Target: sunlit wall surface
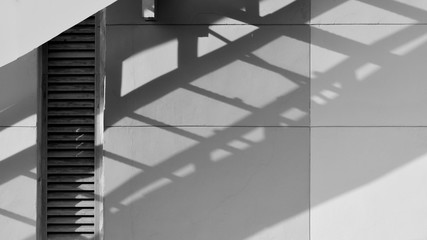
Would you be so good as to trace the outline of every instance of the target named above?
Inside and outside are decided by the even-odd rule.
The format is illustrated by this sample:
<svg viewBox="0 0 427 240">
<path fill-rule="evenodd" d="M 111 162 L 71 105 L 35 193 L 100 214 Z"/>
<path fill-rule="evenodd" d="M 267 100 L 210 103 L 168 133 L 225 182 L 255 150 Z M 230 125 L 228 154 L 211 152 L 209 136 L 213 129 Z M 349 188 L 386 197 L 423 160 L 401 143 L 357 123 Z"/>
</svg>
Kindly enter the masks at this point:
<svg viewBox="0 0 427 240">
<path fill-rule="evenodd" d="M 35 240 L 36 228 L 36 201 L 37 203 L 36 190 L 37 177 L 36 166 L 37 163 L 36 132 L 37 93 L 38 75 L 38 58 L 37 51 L 33 51 L 16 60 L 0 68 L 0 239 L 21 240 Z"/>
<path fill-rule="evenodd" d="M 427 2 L 414 0 L 329 0 L 319 1 L 299 0 L 211 0 L 159 1 L 158 22 L 145 22 L 141 15 L 141 1 L 120 0 L 107 9 L 107 74 L 104 149 L 104 221 L 105 239 L 196 240 L 277 240 L 285 239 L 306 240 L 419 240 L 427 238 L 427 157 L 427 107 L 427 83 L 424 70 L 427 57 Z"/>
</svg>

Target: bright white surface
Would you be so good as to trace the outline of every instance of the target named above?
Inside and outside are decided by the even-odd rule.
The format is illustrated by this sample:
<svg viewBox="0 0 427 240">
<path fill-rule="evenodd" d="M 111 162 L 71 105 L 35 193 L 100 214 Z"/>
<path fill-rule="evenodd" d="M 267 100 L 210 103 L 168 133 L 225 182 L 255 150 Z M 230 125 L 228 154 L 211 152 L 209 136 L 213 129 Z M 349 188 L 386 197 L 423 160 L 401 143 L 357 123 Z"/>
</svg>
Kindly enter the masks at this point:
<svg viewBox="0 0 427 240">
<path fill-rule="evenodd" d="M 0 5 L 0 67 L 14 60 L 36 48 L 52 38 L 112 3 L 115 0 L 93 0 L 89 1 L 83 0 L 63 0 L 59 1 L 53 0 L 23 1 L 9 0 L 1 0 Z"/>
<path fill-rule="evenodd" d="M 404 240 L 423 239 L 427 234 L 425 227 L 427 223 L 427 193 L 425 189 L 427 165 L 427 130 L 423 128 L 313 128 L 311 134 L 311 240 L 375 240 L 379 239 Z"/>
<path fill-rule="evenodd" d="M 305 128 L 256 128 L 242 127 L 225 129 L 212 136 L 195 140 L 184 136 L 190 128 L 180 128 L 181 134 L 174 128 L 137 127 L 112 127 L 107 130 L 105 137 L 105 184 L 106 188 L 105 203 L 105 239 L 154 239 L 168 240 L 177 239 L 196 240 L 241 239 L 254 240 L 283 239 L 308 240 L 308 217 L 309 131 Z M 219 149 L 225 149 L 231 153 L 219 161 L 211 158 L 211 153 Z M 181 175 L 176 172 L 186 172 Z"/>
</svg>

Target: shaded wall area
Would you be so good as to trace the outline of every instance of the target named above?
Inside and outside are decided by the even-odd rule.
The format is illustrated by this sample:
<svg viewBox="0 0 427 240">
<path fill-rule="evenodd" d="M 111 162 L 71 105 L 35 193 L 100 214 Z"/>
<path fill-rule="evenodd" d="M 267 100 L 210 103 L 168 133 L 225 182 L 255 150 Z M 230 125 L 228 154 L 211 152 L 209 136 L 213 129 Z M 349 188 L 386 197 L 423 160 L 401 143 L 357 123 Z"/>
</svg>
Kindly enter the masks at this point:
<svg viewBox="0 0 427 240">
<path fill-rule="evenodd" d="M 424 174 L 427 162 L 425 93 L 427 89 L 423 64 L 426 59 L 426 18 L 427 4 L 421 1 L 404 0 L 386 1 L 345 0 L 307 1 L 246 0 L 238 1 L 160 1 L 158 22 L 143 22 L 139 1 L 122 0 L 107 8 L 107 84 L 106 89 L 104 169 L 105 177 L 105 203 L 104 207 L 105 239 L 123 239 L 265 240 L 269 239 L 356 240 L 376 239 L 415 240 L 426 237 L 427 207 Z"/>
<path fill-rule="evenodd" d="M 22 240 L 26 240 L 35 239 L 36 229 L 37 177 L 36 166 L 37 165 L 36 130 L 37 94 L 38 78 L 39 74 L 38 69 L 38 56 L 37 51 L 33 51 L 16 60 L 0 68 L 0 186 L 0 236 L 5 239 Z"/>
<path fill-rule="evenodd" d="M 308 239 L 309 229 L 308 209 L 309 205 L 309 52 L 310 30 L 304 23 L 308 20 L 309 6 L 307 1 L 272 2 L 260 4 L 256 1 L 159 1 L 159 22 L 147 23 L 140 18 L 139 1 L 119 1 L 107 9 L 107 72 L 104 155 L 105 193 L 104 209 L 105 239 L 184 239 L 188 240 L 249 239 Z"/>
</svg>

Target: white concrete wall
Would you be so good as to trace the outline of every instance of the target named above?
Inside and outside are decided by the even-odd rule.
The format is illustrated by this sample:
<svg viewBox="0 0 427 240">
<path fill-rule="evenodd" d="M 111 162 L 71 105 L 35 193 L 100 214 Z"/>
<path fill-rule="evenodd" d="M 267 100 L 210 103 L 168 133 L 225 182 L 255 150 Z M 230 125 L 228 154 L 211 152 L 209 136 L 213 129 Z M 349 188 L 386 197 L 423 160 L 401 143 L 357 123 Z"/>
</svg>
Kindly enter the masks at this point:
<svg viewBox="0 0 427 240">
<path fill-rule="evenodd" d="M 122 0 L 107 8 L 107 75 L 105 155 L 105 239 L 200 240 L 265 240 L 269 239 L 354 240 L 378 239 L 417 240 L 426 238 L 427 211 L 426 170 L 427 112 L 424 107 L 427 100 L 427 84 L 425 80 L 427 3 L 415 0 L 335 0 L 313 1 L 306 0 L 222 1 L 215 0 L 159 1 L 158 23 L 144 22 L 141 16 L 140 1 Z"/>
<path fill-rule="evenodd" d="M 37 51 L 33 51 L 16 60 L 0 68 L 0 187 L 0 239 L 21 240 L 31 240 L 35 239 L 36 230 L 37 176 L 36 168 L 37 162 L 36 130 L 37 94 L 38 74 L 38 58 Z"/>
</svg>

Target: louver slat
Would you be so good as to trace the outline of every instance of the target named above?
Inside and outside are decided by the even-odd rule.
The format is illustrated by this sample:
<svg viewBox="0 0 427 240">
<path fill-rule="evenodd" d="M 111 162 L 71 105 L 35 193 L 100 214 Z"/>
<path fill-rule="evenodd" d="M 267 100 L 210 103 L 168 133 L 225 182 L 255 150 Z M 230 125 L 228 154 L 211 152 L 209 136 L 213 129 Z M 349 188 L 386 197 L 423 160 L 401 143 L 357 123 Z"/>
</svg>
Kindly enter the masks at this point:
<svg viewBox="0 0 427 240">
<path fill-rule="evenodd" d="M 48 118 L 48 124 L 63 125 L 78 125 L 82 124 L 93 125 L 94 123 L 94 118 L 92 117 L 53 117 L 53 116 Z"/>
<path fill-rule="evenodd" d="M 94 173 L 94 168 L 89 166 L 82 166 L 64 167 L 51 167 L 49 166 L 47 171 L 49 175 L 50 174 L 92 174 Z"/>
<path fill-rule="evenodd" d="M 71 233 L 67 234 L 51 234 L 48 236 L 48 240 L 85 240 L 94 239 L 94 234 L 80 234 Z"/>
<path fill-rule="evenodd" d="M 60 100 L 56 101 L 50 100 L 48 103 L 48 107 L 51 108 L 84 108 L 82 107 L 89 108 L 93 108 L 94 106 L 94 102 L 89 100 L 80 101 L 72 100 Z"/>
<path fill-rule="evenodd" d="M 78 35 L 74 34 L 62 34 L 49 41 L 53 43 L 62 42 L 93 42 L 95 41 L 95 37 L 94 34 Z"/>
<path fill-rule="evenodd" d="M 62 93 L 52 92 L 54 93 L 49 92 L 48 95 L 48 99 L 53 99 L 51 100 L 58 99 L 64 99 L 71 100 L 75 99 L 76 100 L 83 99 L 85 100 L 90 99 L 94 99 L 94 93 L 78 92 L 68 92 Z"/>
<path fill-rule="evenodd" d="M 48 62 L 48 66 L 53 67 L 64 67 L 62 66 L 71 67 L 82 67 L 95 66 L 95 61 L 92 59 L 53 59 Z"/>
<path fill-rule="evenodd" d="M 70 51 L 53 51 L 49 53 L 48 57 L 53 59 L 58 58 L 64 59 L 81 58 L 91 58 L 91 59 L 95 58 L 95 54 L 94 51 L 72 51 L 68 50 Z"/>
<path fill-rule="evenodd" d="M 71 183 L 69 182 L 80 183 L 85 183 L 90 182 L 88 183 L 94 182 L 94 178 L 93 176 L 81 175 L 49 175 L 47 179 L 48 183 L 53 182 L 64 182 Z"/>
<path fill-rule="evenodd" d="M 71 76 L 63 76 L 53 75 L 48 77 L 50 78 L 48 79 L 49 83 L 93 83 L 95 80 L 94 76 L 81 76 L 77 75 Z"/>
<path fill-rule="evenodd" d="M 49 199 L 94 199 L 94 193 L 92 192 L 62 192 L 56 191 L 58 192 L 48 192 L 47 197 Z"/>
<path fill-rule="evenodd" d="M 94 207 L 94 202 L 90 200 L 55 200 L 53 201 L 49 201 L 47 204 L 48 207 Z"/>
<path fill-rule="evenodd" d="M 93 216 L 94 214 L 94 209 L 88 208 L 48 208 L 47 215 L 50 216 Z"/>
<path fill-rule="evenodd" d="M 92 224 L 94 223 L 94 219 L 90 217 L 49 217 L 47 220 L 48 223 L 55 224 Z"/>
<path fill-rule="evenodd" d="M 46 132 L 47 139 L 46 146 L 46 212 L 47 218 L 45 227 L 48 240 L 63 240 L 94 239 L 95 233 L 95 177 L 94 173 L 95 167 L 95 77 L 96 70 L 95 17 L 90 17 L 79 24 L 64 32 L 47 43 L 46 98 L 46 115 L 47 119 Z"/>
<path fill-rule="evenodd" d="M 52 142 L 48 142 L 48 149 L 94 149 L 94 144 L 91 142 L 60 142 L 50 141 Z"/>
<path fill-rule="evenodd" d="M 94 84 L 49 84 L 49 91 L 95 91 Z"/>
<path fill-rule="evenodd" d="M 92 126 L 63 126 L 61 127 L 48 127 L 48 132 L 51 133 L 89 133 L 93 133 L 94 131 L 94 127 Z"/>
<path fill-rule="evenodd" d="M 49 49 L 52 50 L 82 50 L 95 49 L 95 44 L 93 43 L 71 43 L 63 42 L 65 43 L 60 43 L 56 42 L 58 43 L 52 43 L 49 45 Z"/>
<path fill-rule="evenodd" d="M 49 116 L 94 116 L 94 112 L 93 109 L 66 109 L 55 110 L 51 109 L 50 111 L 49 109 Z"/>
<path fill-rule="evenodd" d="M 75 67 L 69 68 L 63 67 L 59 67 L 53 68 L 52 66 L 49 70 L 48 74 L 53 75 L 90 75 L 95 74 L 93 67 Z"/>
<path fill-rule="evenodd" d="M 51 141 L 93 141 L 94 139 L 94 134 L 92 133 L 49 133 L 48 136 L 48 140 Z"/>
</svg>

